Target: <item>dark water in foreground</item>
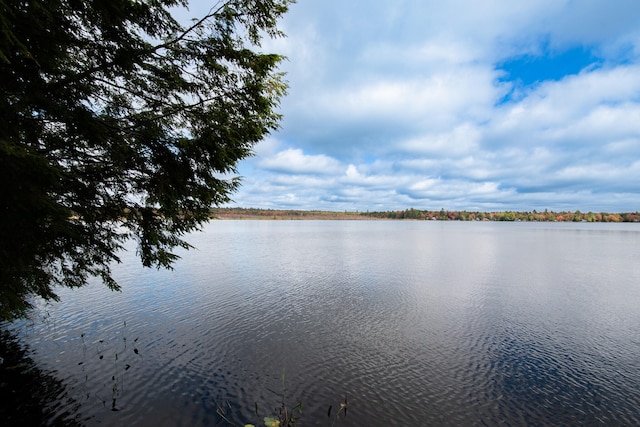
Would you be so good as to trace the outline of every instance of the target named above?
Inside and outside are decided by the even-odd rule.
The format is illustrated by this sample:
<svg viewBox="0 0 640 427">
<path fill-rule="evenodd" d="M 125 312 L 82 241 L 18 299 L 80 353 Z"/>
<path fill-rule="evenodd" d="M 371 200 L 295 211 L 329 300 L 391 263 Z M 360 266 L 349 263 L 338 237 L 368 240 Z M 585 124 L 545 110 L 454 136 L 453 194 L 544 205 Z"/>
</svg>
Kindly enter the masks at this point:
<svg viewBox="0 0 640 427">
<path fill-rule="evenodd" d="M 60 292 L 62 303 L 42 305 L 32 321 L 16 323 L 11 328 L 31 350 L 31 359 L 63 383 L 80 419 L 89 425 L 228 426 L 216 412 L 219 407 L 236 424 L 260 421 L 254 414 L 256 402 L 261 418 L 280 405 L 283 393 L 291 407 L 302 401 L 304 411 L 298 425 L 330 425 L 326 410 L 348 397 L 348 416 L 337 421 L 338 426 L 509 425 L 640 425 L 640 224 L 471 223 L 391 221 L 222 221 L 212 223 L 189 240 L 199 249 L 187 253 L 172 272 L 141 269 L 132 251 L 115 270 L 124 292 L 115 294 L 98 285 Z"/>
</svg>

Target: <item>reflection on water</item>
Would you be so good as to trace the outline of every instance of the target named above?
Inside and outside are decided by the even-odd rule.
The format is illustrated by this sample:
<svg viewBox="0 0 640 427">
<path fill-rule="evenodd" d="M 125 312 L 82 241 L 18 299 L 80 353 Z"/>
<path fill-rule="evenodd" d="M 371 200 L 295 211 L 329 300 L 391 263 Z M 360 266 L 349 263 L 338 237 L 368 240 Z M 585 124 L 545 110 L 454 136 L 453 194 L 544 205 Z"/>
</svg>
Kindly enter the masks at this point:
<svg viewBox="0 0 640 427">
<path fill-rule="evenodd" d="M 301 399 L 303 406 L 302 425 L 327 425 L 327 408 L 349 398 L 349 414 L 338 425 L 636 425 L 640 423 L 640 339 L 636 329 L 640 322 L 640 228 L 632 224 L 518 224 L 369 221 L 357 222 L 220 221 L 207 224 L 205 231 L 190 240 L 199 249 L 187 253 L 172 272 L 141 269 L 132 254 L 116 271 L 124 292 L 115 295 L 99 285 L 61 292 L 62 303 L 42 306 L 33 320 L 11 326 L 33 350 L 32 359 L 63 381 L 89 424 L 126 425 L 227 425 L 216 412 L 221 406 L 234 423 L 254 422 L 271 413 L 285 397 L 292 407 Z"/>
<path fill-rule="evenodd" d="M 0 419 L 6 426 L 35 426 L 39 425 L 62 426 L 81 426 L 82 422 L 76 417 L 79 406 L 66 392 L 65 386 L 50 373 L 39 369 L 29 357 L 24 349 L 12 334 L 2 331 L 0 337 Z"/>
</svg>

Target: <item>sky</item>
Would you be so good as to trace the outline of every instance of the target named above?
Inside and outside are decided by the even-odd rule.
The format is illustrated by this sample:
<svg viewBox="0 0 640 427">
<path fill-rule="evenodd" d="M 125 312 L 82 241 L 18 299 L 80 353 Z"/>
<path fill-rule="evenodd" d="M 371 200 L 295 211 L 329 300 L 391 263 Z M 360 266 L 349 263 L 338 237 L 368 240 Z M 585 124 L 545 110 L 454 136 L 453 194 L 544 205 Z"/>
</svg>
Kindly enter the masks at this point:
<svg viewBox="0 0 640 427">
<path fill-rule="evenodd" d="M 229 206 L 258 208 L 345 211 L 383 211 L 403 209 L 489 211 L 537 211 L 630 212 L 640 211 L 640 6 L 637 0 L 437 0 L 298 0 L 278 25 L 288 37 L 263 42 L 261 49 L 287 56 L 280 69 L 286 72 L 290 90 L 278 109 L 283 116 L 281 127 L 255 146 L 255 156 L 240 162 L 238 170 L 244 182 Z M 192 0 L 191 13 L 210 8 L 212 1 Z"/>
</svg>

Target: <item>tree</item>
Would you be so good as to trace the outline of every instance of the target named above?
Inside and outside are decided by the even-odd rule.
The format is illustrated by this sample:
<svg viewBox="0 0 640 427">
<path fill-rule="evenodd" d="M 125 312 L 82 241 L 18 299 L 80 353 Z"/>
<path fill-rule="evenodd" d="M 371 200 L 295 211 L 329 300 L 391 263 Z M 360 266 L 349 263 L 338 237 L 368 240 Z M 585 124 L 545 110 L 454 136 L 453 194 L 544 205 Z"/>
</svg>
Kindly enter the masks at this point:
<svg viewBox="0 0 640 427">
<path fill-rule="evenodd" d="M 0 316 L 7 318 L 25 313 L 29 294 L 56 300 L 55 286 L 81 287 L 91 275 L 99 277 L 112 289 L 120 288 L 111 275 L 109 264 L 119 261 L 117 254 L 126 239 L 135 238 L 143 265 L 168 268 L 177 257 L 172 250 L 190 245 L 180 238 L 206 221 L 210 208 L 227 202 L 240 184 L 236 168 L 238 161 L 251 155 L 253 146 L 278 126 L 280 115 L 274 112 L 287 87 L 277 67 L 283 56 L 259 52 L 261 38 L 282 36 L 276 25 L 293 0 L 220 0 L 205 16 L 184 26 L 171 16 L 171 8 L 187 7 L 187 0 L 0 0 L 0 169 Z"/>
</svg>

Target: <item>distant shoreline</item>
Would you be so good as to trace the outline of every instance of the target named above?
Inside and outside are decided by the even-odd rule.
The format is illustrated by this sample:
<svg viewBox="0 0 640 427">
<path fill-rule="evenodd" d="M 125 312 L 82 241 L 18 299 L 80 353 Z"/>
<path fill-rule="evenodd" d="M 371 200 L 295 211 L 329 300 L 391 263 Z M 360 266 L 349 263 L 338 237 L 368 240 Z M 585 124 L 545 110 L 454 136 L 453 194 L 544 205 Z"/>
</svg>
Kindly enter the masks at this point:
<svg viewBox="0 0 640 427">
<path fill-rule="evenodd" d="M 210 220 L 219 220 L 428 220 L 451 221 L 515 221 L 538 222 L 633 222 L 640 223 L 640 212 L 615 213 L 601 212 L 560 211 L 556 212 L 546 210 L 542 212 L 535 211 L 527 212 L 504 211 L 498 212 L 491 212 L 449 211 L 442 209 L 438 211 L 410 209 L 396 211 L 364 212 L 341 212 L 314 210 L 280 210 L 249 208 L 216 208 L 211 210 Z"/>
</svg>

